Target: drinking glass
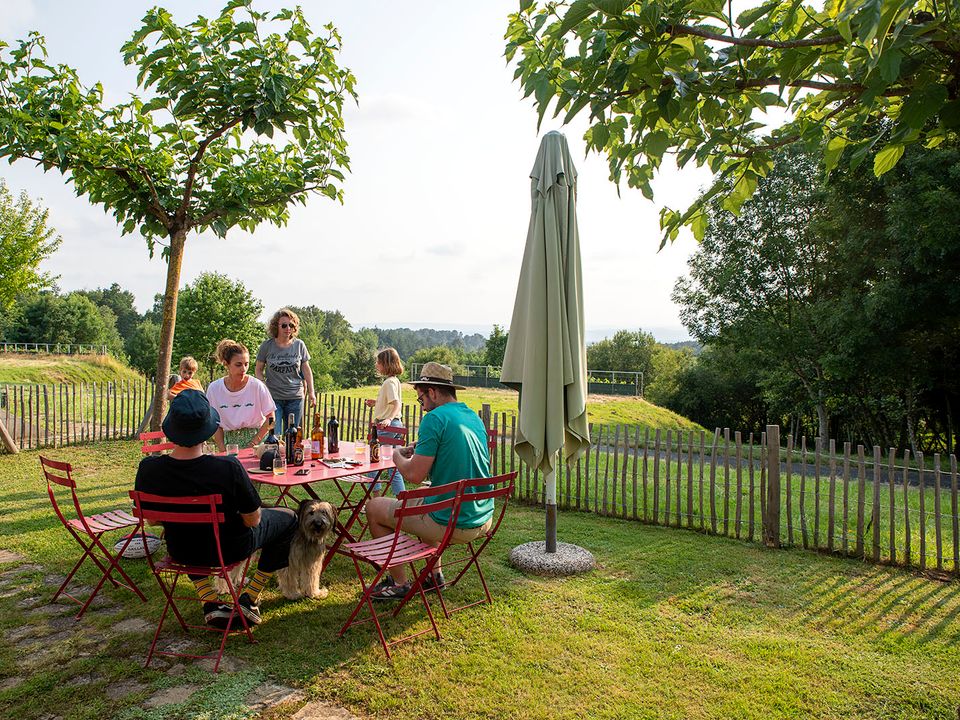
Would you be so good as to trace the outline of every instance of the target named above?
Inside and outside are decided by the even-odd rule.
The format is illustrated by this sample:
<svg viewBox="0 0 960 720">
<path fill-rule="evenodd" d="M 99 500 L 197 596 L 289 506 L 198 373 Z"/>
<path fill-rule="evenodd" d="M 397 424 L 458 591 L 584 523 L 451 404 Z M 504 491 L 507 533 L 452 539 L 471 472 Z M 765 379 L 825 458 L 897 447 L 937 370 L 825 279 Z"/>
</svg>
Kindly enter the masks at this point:
<svg viewBox="0 0 960 720">
<path fill-rule="evenodd" d="M 366 454 L 367 446 L 364 441 L 356 441 L 354 445 L 355 445 L 355 453 L 358 458 L 364 458 Z"/>
<path fill-rule="evenodd" d="M 234 456 L 238 455 L 239 451 L 239 444 L 226 444 L 226 452 L 228 456 Z"/>
<path fill-rule="evenodd" d="M 384 444 L 381 447 L 381 458 L 385 461 L 392 459 L 393 451 L 394 449 L 392 445 Z"/>
<path fill-rule="evenodd" d="M 282 453 L 279 452 L 274 455 L 273 461 L 273 474 L 278 475 L 283 473 L 285 469 L 285 459 Z"/>
</svg>

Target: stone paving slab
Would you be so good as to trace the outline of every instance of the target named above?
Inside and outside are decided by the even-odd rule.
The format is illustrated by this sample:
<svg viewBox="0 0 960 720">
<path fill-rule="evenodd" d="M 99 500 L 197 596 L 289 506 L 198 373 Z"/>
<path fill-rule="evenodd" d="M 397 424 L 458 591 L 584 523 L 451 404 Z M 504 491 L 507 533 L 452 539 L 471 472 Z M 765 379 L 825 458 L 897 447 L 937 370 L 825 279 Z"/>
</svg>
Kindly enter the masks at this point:
<svg viewBox="0 0 960 720">
<path fill-rule="evenodd" d="M 162 689 L 155 693 L 143 703 L 143 707 L 147 709 L 185 702 L 200 688 L 196 685 L 183 685 L 174 687 Z"/>
<path fill-rule="evenodd" d="M 360 720 L 359 718 L 345 709 L 325 702 L 317 701 L 307 704 L 291 717 L 291 720 Z"/>
<path fill-rule="evenodd" d="M 21 555 L 15 552 L 10 551 L 2 549 L 0 549 L 0 563 L 22 562 L 25 558 Z"/>
<path fill-rule="evenodd" d="M 303 701 L 306 697 L 302 691 L 288 687 L 271 683 L 264 683 L 252 690 L 245 700 L 245 704 L 254 712 L 261 713 L 268 709 L 284 703 L 291 703 Z"/>
</svg>

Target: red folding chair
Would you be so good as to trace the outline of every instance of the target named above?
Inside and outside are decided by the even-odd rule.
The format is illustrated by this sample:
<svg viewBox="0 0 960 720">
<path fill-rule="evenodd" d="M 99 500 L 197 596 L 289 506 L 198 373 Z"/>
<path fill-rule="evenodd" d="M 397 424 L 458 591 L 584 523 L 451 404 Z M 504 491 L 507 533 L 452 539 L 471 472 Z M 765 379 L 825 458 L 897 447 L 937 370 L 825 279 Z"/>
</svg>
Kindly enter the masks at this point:
<svg viewBox="0 0 960 720">
<path fill-rule="evenodd" d="M 494 510 L 494 520 L 489 530 L 482 536 L 463 545 L 465 552 L 463 556 L 451 560 L 445 556 L 442 564 L 448 571 L 451 566 L 463 565 L 461 569 L 451 581 L 445 582 L 443 590 L 448 590 L 457 585 L 471 567 L 475 568 L 484 594 L 483 598 L 454 607 L 448 607 L 440 588 L 432 588 L 437 592 L 445 617 L 449 618 L 453 613 L 466 608 L 485 603 L 492 604 L 492 599 L 478 559 L 481 554 L 494 537 L 504 517 L 507 505 L 514 492 L 514 481 L 517 471 L 493 477 L 463 480 L 459 485 L 460 502 L 494 499 L 495 505 L 499 500 L 499 509 Z M 409 598 L 405 596 L 400 606 L 407 602 Z M 474 543 L 479 543 L 475 548 Z"/>
<path fill-rule="evenodd" d="M 396 450 L 396 448 L 406 446 L 408 438 L 408 428 L 402 425 L 398 426 L 383 424 L 378 424 L 376 427 L 380 444 L 390 446 Z M 390 486 L 390 482 L 398 471 L 395 467 L 389 471 L 388 476 L 383 482 L 383 488 L 380 494 L 382 496 L 386 494 Z"/>
<path fill-rule="evenodd" d="M 448 485 L 441 488 L 427 487 L 404 491 L 397 497 L 401 504 L 396 510 L 397 525 L 394 534 L 379 538 L 341 545 L 340 551 L 353 559 L 362 590 L 360 600 L 337 635 L 342 636 L 352 625 L 368 622 L 373 623 L 388 659 L 391 646 L 432 631 L 439 641 L 441 636 L 427 597 L 422 586 L 423 581 L 432 574 L 433 568 L 448 544 L 458 516 L 460 494 L 457 488 L 453 497 L 440 501 L 428 502 L 427 498 L 455 489 Z M 393 612 L 395 617 L 407 599 L 419 594 L 430 622 L 431 627 L 388 642 L 385 637 L 372 595 L 374 588 L 390 569 L 407 565 L 413 578 L 409 593 Z M 450 508 L 450 519 L 440 543 L 435 547 L 403 533 L 402 528 L 404 518 L 435 512 Z M 361 561 L 371 564 L 376 571 L 375 576 L 368 585 L 364 579 Z M 369 611 L 369 616 L 357 618 L 365 605 Z M 423 568 L 418 572 L 415 567 L 416 562 L 424 562 Z"/>
<path fill-rule="evenodd" d="M 140 433 L 139 438 L 142 443 L 141 452 L 145 455 L 171 451 L 174 447 L 174 444 L 166 439 L 163 431 L 152 431 L 148 432 Z"/>
<path fill-rule="evenodd" d="M 61 594 L 82 606 L 75 618 L 80 619 L 107 580 L 115 587 L 124 587 L 134 592 L 145 603 L 147 598 L 119 564 L 119 559 L 133 538 L 133 531 L 128 535 L 119 551 L 112 552 L 100 539 L 103 534 L 114 530 L 135 529 L 140 525 L 139 520 L 126 511 L 117 509 L 87 516 L 82 511 L 76 491 L 76 482 L 72 477 L 72 464 L 53 460 L 40 456 L 40 464 L 46 479 L 49 498 L 54 511 L 62 524 L 82 548 L 83 553 L 50 601 L 54 603 Z M 66 592 L 67 586 L 88 557 L 101 570 L 101 577 L 86 600 L 81 600 Z M 73 506 L 72 517 L 68 517 L 57 498 L 58 494 L 66 494 L 58 488 L 68 488 Z M 125 582 L 119 582 L 112 575 L 115 570 Z"/>
<path fill-rule="evenodd" d="M 168 556 L 156 562 L 151 555 L 147 556 L 150 567 L 166 599 L 144 667 L 148 667 L 154 655 L 214 660 L 213 672 L 217 673 L 224 651 L 227 637 L 231 631 L 235 618 L 239 617 L 249 642 L 255 642 L 248 622 L 240 609 L 238 589 L 234 586 L 230 573 L 239 566 L 244 571 L 238 576 L 245 578 L 251 558 L 228 564 L 224 563 L 219 534 L 220 525 L 224 522 L 224 513 L 217 508 L 222 502 L 222 495 L 170 497 L 131 491 L 130 496 L 134 502 L 137 515 L 142 519 L 141 532 L 146 536 L 146 523 L 210 524 L 219 565 L 210 567 L 180 564 Z M 229 590 L 231 613 L 224 629 L 187 623 L 176 600 L 188 600 L 195 604 L 200 604 L 196 594 L 177 594 L 177 583 L 183 575 L 207 576 L 221 578 Z M 222 634 L 217 653 L 205 655 L 157 650 L 157 643 L 168 613 L 171 609 L 184 631 L 197 628 Z"/>
</svg>

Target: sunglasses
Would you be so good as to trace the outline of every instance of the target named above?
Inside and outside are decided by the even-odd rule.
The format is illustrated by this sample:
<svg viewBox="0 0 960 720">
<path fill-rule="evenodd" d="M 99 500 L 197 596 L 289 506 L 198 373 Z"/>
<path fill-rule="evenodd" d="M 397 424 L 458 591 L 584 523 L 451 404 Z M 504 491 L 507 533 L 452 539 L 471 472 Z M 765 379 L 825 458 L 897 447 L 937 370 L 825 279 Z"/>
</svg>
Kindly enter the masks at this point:
<svg viewBox="0 0 960 720">
<path fill-rule="evenodd" d="M 283 329 L 296 329 L 296 326 L 292 323 L 281 323 L 280 322 L 279 327 Z"/>
</svg>

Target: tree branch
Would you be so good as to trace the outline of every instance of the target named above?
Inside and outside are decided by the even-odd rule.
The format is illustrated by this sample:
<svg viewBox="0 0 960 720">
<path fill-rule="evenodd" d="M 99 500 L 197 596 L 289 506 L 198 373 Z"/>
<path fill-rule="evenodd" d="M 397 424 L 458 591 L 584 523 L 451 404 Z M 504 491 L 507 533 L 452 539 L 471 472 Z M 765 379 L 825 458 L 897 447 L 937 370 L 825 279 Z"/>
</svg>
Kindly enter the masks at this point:
<svg viewBox="0 0 960 720">
<path fill-rule="evenodd" d="M 314 185 L 307 186 L 297 191 L 276 196 L 260 200 L 252 200 L 245 202 L 245 207 L 264 207 L 276 204 L 290 199 L 298 195 L 312 191 L 320 187 L 319 183 Z M 198 218 L 190 225 L 193 227 L 200 225 L 206 225 L 218 218 L 227 215 L 227 210 L 222 209 L 211 210 Z"/>
<path fill-rule="evenodd" d="M 670 25 L 667 29 L 668 34 L 680 36 L 695 36 L 739 46 L 756 47 L 765 47 L 783 49 L 820 46 L 838 44 L 845 42 L 841 35 L 833 35 L 789 41 L 770 40 L 761 38 L 740 38 L 730 35 L 725 35 L 709 31 L 698 27 L 685 25 Z"/>
<path fill-rule="evenodd" d="M 187 209 L 191 198 L 194 184 L 199 163 L 210 143 L 224 134 L 233 127 L 240 123 L 243 118 L 237 118 L 224 125 L 219 128 L 201 142 L 188 167 L 188 173 L 182 202 L 176 214 L 177 219 L 182 222 L 185 218 Z"/>
</svg>

